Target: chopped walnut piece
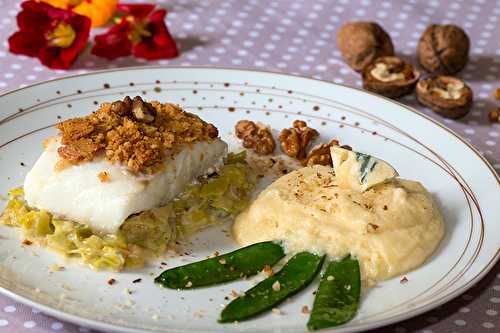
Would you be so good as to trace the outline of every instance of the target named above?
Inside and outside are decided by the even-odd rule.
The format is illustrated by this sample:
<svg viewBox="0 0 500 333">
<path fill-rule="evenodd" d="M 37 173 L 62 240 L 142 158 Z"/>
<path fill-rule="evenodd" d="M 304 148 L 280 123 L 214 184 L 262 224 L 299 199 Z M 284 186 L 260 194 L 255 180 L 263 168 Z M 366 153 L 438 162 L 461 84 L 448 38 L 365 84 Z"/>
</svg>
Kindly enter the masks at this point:
<svg viewBox="0 0 500 333">
<path fill-rule="evenodd" d="M 101 171 L 98 175 L 99 180 L 104 183 L 106 182 L 110 182 L 111 179 L 110 174 L 106 171 Z"/>
<path fill-rule="evenodd" d="M 304 161 L 304 165 L 309 166 L 316 165 L 320 165 L 331 166 L 332 162 L 330 152 L 330 147 L 335 146 L 339 146 L 339 141 L 334 139 L 327 144 L 323 143 L 313 147 L 309 153 Z"/>
<path fill-rule="evenodd" d="M 400 279 L 400 283 L 403 284 L 408 282 L 408 280 L 406 276 L 404 276 Z"/>
<path fill-rule="evenodd" d="M 22 242 L 22 244 L 28 246 L 33 244 L 33 243 L 32 241 L 28 239 L 24 239 Z"/>
<path fill-rule="evenodd" d="M 302 313 L 305 314 L 309 314 L 310 312 L 309 307 L 306 305 L 304 305 L 301 310 Z"/>
<path fill-rule="evenodd" d="M 311 142 L 319 136 L 319 134 L 315 129 L 308 127 L 306 122 L 299 120 L 294 120 L 292 128 L 284 129 L 280 132 L 279 139 L 281 142 L 281 148 L 288 156 L 296 158 L 300 160 L 304 159 L 306 156 L 306 151 Z"/>
<path fill-rule="evenodd" d="M 113 285 L 116 281 L 114 278 L 110 278 L 107 282 L 108 285 Z"/>
<path fill-rule="evenodd" d="M 260 125 L 248 120 L 241 120 L 236 124 L 235 128 L 235 132 L 237 137 L 242 140 L 242 145 L 246 148 L 254 150 L 258 155 L 268 155 L 274 152 L 276 145 L 271 132 L 267 127 Z"/>
<path fill-rule="evenodd" d="M 498 109 L 489 112 L 488 114 L 488 118 L 490 122 L 495 123 L 500 123 L 500 108 L 496 108 Z"/>
<path fill-rule="evenodd" d="M 124 164 L 131 172 L 151 174 L 162 170 L 162 163 L 167 156 L 166 151 L 175 151 L 178 146 L 213 139 L 218 136 L 218 132 L 214 125 L 205 122 L 198 117 L 182 110 L 179 106 L 172 104 L 164 104 L 157 102 L 145 102 L 138 96 L 133 99 L 127 96 L 121 101 L 116 101 L 112 103 L 103 103 L 97 111 L 85 117 L 71 119 L 63 122 L 56 127 L 60 130 L 62 146 L 58 150 L 59 155 L 64 161 L 75 164 L 85 161 L 91 161 L 97 154 L 104 152 L 106 157 L 110 162 Z"/>
<path fill-rule="evenodd" d="M 136 96 L 133 101 L 132 108 L 132 112 L 136 120 L 146 123 L 150 123 L 154 121 L 156 115 L 156 111 L 152 105 L 148 103 L 144 102 L 140 96 Z"/>
</svg>

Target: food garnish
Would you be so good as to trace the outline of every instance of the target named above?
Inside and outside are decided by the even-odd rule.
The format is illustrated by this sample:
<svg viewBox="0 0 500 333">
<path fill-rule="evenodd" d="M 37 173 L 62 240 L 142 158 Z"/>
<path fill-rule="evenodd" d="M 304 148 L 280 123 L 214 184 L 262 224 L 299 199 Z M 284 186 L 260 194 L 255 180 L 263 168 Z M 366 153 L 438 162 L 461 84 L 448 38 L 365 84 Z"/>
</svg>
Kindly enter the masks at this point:
<svg viewBox="0 0 500 333">
<path fill-rule="evenodd" d="M 252 121 L 246 120 L 240 120 L 235 126 L 235 132 L 237 137 L 242 140 L 242 144 L 244 148 L 251 149 L 259 155 L 268 155 L 273 153 L 275 149 L 276 145 L 273 137 L 271 132 L 269 128 L 261 124 L 257 124 Z"/>
<path fill-rule="evenodd" d="M 309 146 L 313 140 L 317 138 L 320 134 L 315 129 L 308 127 L 306 122 L 301 120 L 294 120 L 292 128 L 286 128 L 281 131 L 279 135 L 279 139 L 281 143 L 281 148 L 284 153 L 289 156 L 301 160 L 306 157 L 306 151 Z"/>
<path fill-rule="evenodd" d="M 331 155 L 330 152 L 330 148 L 334 146 L 339 146 L 339 141 L 333 138 L 328 144 L 322 143 L 313 147 L 303 162 L 305 166 L 317 165 L 317 164 L 321 165 L 330 166 L 332 165 Z"/>
<path fill-rule="evenodd" d="M 331 153 L 333 168 L 338 179 L 340 187 L 355 189 L 362 192 L 378 184 L 391 180 L 398 176 L 397 171 L 390 165 L 386 162 L 373 156 L 339 147 L 333 146 L 331 149 Z"/>
<path fill-rule="evenodd" d="M 355 315 L 358 309 L 359 305 L 361 287 L 360 270 L 358 261 L 347 255 L 343 260 L 330 262 L 322 277 L 316 294 L 312 311 L 307 326 L 309 330 L 314 330 L 337 326 L 345 323 L 351 320 Z"/>
<path fill-rule="evenodd" d="M 429 107 L 435 112 L 446 118 L 456 119 L 464 116 L 470 111 L 473 100 L 473 93 L 471 88 L 463 81 L 457 78 L 449 76 L 438 76 L 434 77 L 428 78 L 419 81 L 416 88 L 417 100 L 422 104 Z"/>
<path fill-rule="evenodd" d="M 272 309 L 289 297 L 295 294 L 310 284 L 321 268 L 324 257 L 305 252 L 301 252 L 292 257 L 279 272 L 261 282 L 227 305 L 222 312 L 219 321 L 221 323 L 226 323 L 245 320 L 249 319 L 261 313 Z"/>
<path fill-rule="evenodd" d="M 470 45 L 470 41 L 468 36 L 463 29 L 455 25 L 443 25 L 433 24 L 427 27 L 420 39 L 417 48 L 417 52 L 419 63 L 429 72 L 437 74 L 453 74 L 458 72 L 464 68 L 468 61 Z"/>
<path fill-rule="evenodd" d="M 370 91 L 380 94 L 387 97 L 394 98 L 402 96 L 411 93 L 420 77 L 420 73 L 410 64 L 398 57 L 392 56 L 377 58 L 373 63 L 365 68 L 362 74 L 363 80 L 363 88 Z"/>
<path fill-rule="evenodd" d="M 257 274 L 266 266 L 272 266 L 282 258 L 285 254 L 281 245 L 273 242 L 263 242 L 240 249 L 233 252 L 194 263 L 170 269 L 163 272 L 155 280 L 155 282 L 167 288 L 180 289 L 190 289 L 208 286 L 230 281 Z"/>
<path fill-rule="evenodd" d="M 97 111 L 85 117 L 69 119 L 58 125 L 62 139 L 62 146 L 58 150 L 59 155 L 62 160 L 71 164 L 77 164 L 84 161 L 91 161 L 101 152 L 105 152 L 107 160 L 113 163 L 123 163 L 131 172 L 152 174 L 161 170 L 162 163 L 167 157 L 166 152 L 174 150 L 180 145 L 210 140 L 218 137 L 218 131 L 213 125 L 205 122 L 198 117 L 182 110 L 179 106 L 172 104 L 162 104 L 158 102 L 144 102 L 140 96 L 136 96 L 133 100 L 127 96 L 121 101 L 116 101 L 112 103 L 103 103 Z"/>
<path fill-rule="evenodd" d="M 378 58 L 384 56 L 390 56 L 394 55 L 394 49 L 392 41 L 389 35 L 381 26 L 374 22 L 350 22 L 342 26 L 337 35 L 337 45 L 346 63 L 357 72 L 361 72 Z"/>
</svg>

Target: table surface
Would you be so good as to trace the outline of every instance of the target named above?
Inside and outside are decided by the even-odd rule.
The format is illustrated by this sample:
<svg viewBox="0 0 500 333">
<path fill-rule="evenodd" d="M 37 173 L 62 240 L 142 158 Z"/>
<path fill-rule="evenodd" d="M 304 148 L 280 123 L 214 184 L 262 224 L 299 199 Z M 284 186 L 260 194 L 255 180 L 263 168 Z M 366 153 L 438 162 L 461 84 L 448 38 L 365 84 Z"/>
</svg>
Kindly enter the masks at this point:
<svg viewBox="0 0 500 333">
<path fill-rule="evenodd" d="M 350 20 L 370 20 L 379 22 L 392 37 L 397 53 L 416 64 L 415 52 L 418 38 L 429 23 L 454 23 L 463 27 L 471 38 L 471 52 L 469 64 L 459 75 L 474 89 L 475 101 L 472 110 L 465 118 L 456 121 L 442 118 L 419 106 L 413 96 L 403 97 L 401 101 L 418 109 L 457 132 L 479 149 L 498 171 L 500 167 L 500 124 L 489 124 L 486 113 L 500 105 L 492 96 L 493 89 L 500 88 L 500 0 L 424 1 L 411 0 L 401 1 L 359 0 L 354 1 L 262 0 L 207 0 L 203 1 L 189 0 L 154 1 L 169 11 L 167 20 L 170 30 L 178 42 L 181 54 L 177 59 L 149 61 L 127 57 L 110 62 L 92 55 L 86 50 L 69 71 L 51 70 L 42 66 L 37 59 L 9 54 L 6 40 L 16 29 L 16 15 L 19 10 L 19 1 L 0 0 L 0 69 L 0 92 L 6 91 L 56 77 L 116 67 L 153 65 L 205 65 L 253 68 L 292 73 L 359 87 L 361 83 L 359 75 L 343 63 L 335 44 L 336 32 L 343 23 Z M 500 263 L 485 278 L 463 295 L 436 309 L 420 316 L 376 331 L 381 332 L 499 332 L 500 325 Z M 88 332 L 88 329 L 59 321 L 29 307 L 19 304 L 4 296 L 0 296 L 0 332 Z"/>
</svg>

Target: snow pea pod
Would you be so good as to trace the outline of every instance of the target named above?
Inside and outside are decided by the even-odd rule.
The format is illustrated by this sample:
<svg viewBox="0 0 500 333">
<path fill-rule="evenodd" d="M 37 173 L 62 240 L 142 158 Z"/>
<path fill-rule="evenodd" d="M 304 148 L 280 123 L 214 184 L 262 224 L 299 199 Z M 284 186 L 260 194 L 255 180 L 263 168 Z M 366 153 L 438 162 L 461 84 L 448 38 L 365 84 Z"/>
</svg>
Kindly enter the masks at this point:
<svg viewBox="0 0 500 333">
<path fill-rule="evenodd" d="M 260 242 L 223 255 L 182 266 L 166 270 L 156 277 L 155 282 L 167 288 L 180 289 L 189 289 L 213 285 L 238 279 L 246 276 L 250 276 L 258 273 L 267 265 L 271 266 L 278 262 L 285 254 L 281 245 L 274 242 Z"/>
<path fill-rule="evenodd" d="M 348 256 L 342 260 L 330 262 L 321 280 L 316 295 L 312 311 L 307 326 L 309 330 L 314 330 L 337 326 L 345 323 L 351 320 L 355 315 L 359 306 L 360 294 L 360 273 L 358 260 L 352 258 Z"/>
<path fill-rule="evenodd" d="M 297 293 L 308 285 L 318 273 L 321 268 L 325 256 L 319 256 L 306 252 L 302 252 L 297 254 L 288 261 L 279 272 L 261 282 L 227 305 L 222 312 L 219 322 L 225 323 L 245 320 L 271 309 L 292 295 Z"/>
</svg>

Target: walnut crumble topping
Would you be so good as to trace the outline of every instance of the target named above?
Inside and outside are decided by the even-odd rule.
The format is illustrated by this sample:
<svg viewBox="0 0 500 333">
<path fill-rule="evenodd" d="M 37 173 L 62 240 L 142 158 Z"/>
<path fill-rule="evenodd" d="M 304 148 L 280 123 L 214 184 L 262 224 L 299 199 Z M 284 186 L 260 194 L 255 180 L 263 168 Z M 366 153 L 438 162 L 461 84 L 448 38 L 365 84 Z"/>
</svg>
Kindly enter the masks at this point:
<svg viewBox="0 0 500 333">
<path fill-rule="evenodd" d="M 184 111 L 177 105 L 165 103 L 143 101 L 141 97 L 137 96 L 132 100 L 128 95 L 121 101 L 116 101 L 112 103 L 103 103 L 98 110 L 85 117 L 70 119 L 61 123 L 56 127 L 60 130 L 62 146 L 58 150 L 59 155 L 65 163 L 76 164 L 86 161 L 91 161 L 99 152 L 104 152 L 108 161 L 115 163 L 123 163 L 131 172 L 153 173 L 160 170 L 163 162 L 170 152 L 174 152 L 178 145 L 213 139 L 218 136 L 218 129 L 213 125 L 205 122 L 195 115 Z"/>
</svg>

